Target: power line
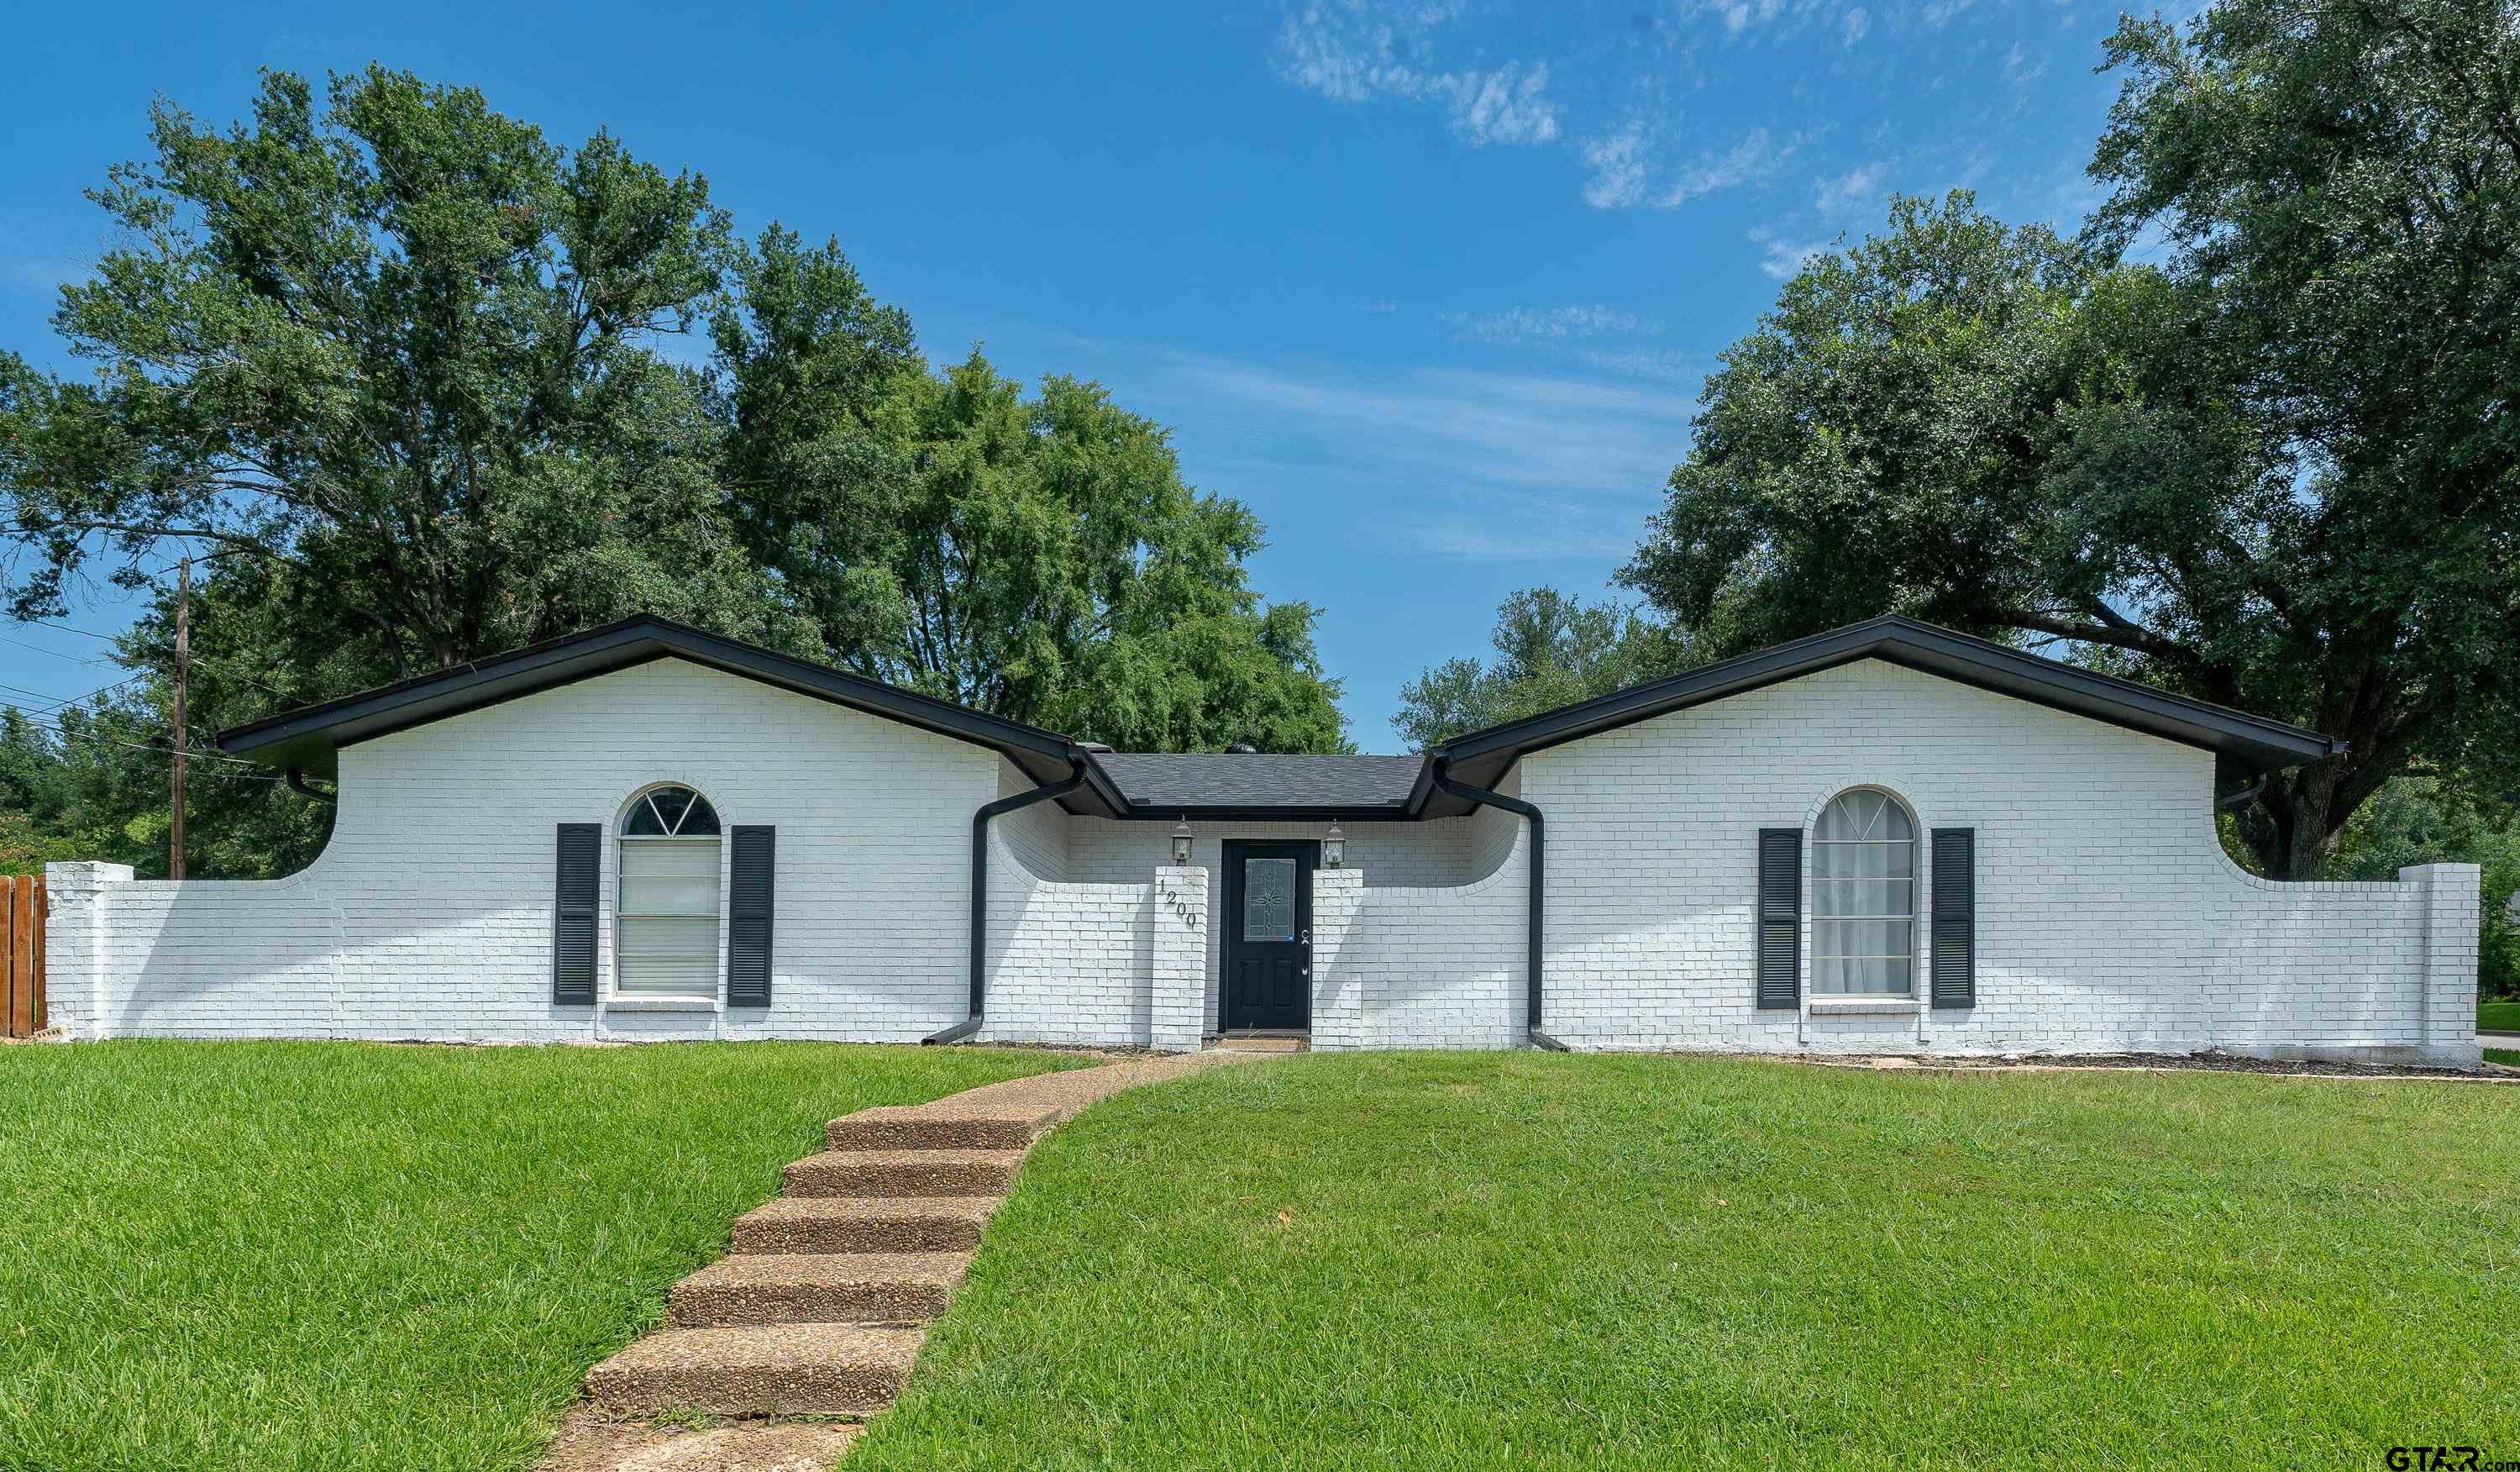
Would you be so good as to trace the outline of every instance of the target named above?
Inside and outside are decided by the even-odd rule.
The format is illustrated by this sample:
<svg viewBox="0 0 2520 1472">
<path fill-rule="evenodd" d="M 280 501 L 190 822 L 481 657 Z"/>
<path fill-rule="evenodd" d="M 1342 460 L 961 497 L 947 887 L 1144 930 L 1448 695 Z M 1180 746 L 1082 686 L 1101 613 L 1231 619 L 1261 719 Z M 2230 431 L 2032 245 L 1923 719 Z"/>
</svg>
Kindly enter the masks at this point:
<svg viewBox="0 0 2520 1472">
<path fill-rule="evenodd" d="M 173 754 L 170 749 L 130 742 L 93 732 L 72 732 L 56 729 L 52 733 L 66 742 L 82 741 L 101 742 L 123 748 L 156 754 L 171 760 Z M 287 778 L 215 766 L 202 769 L 202 775 L 274 783 L 284 783 Z M 238 759 L 218 758 L 224 761 L 232 761 Z M 203 757 L 208 754 L 193 753 L 194 757 Z M 243 765 L 255 765 L 249 762 L 239 762 Z"/>
<path fill-rule="evenodd" d="M 147 671 L 142 671 L 75 697 L 58 698 L 45 693 L 2 683 L 0 688 L 50 702 L 44 711 L 30 713 L 50 713 L 66 708 L 81 704 L 145 677 Z"/>
<path fill-rule="evenodd" d="M 128 749 L 151 752 L 171 759 L 174 754 L 171 748 L 125 740 L 95 731 L 67 729 L 35 713 L 26 713 L 21 707 L 21 713 L 29 723 L 67 740 L 87 740 L 104 742 Z M 245 767 L 259 767 L 262 763 L 210 752 L 191 752 L 191 756 L 200 759 L 215 760 Z M 258 777 L 257 780 L 282 781 L 280 777 Z"/>
<path fill-rule="evenodd" d="M 83 658 L 36 644 L 0 635 L 0 643 L 6 643 L 34 652 L 44 653 L 59 658 L 69 660 L 84 665 L 93 665 L 102 661 Z"/>
<path fill-rule="evenodd" d="M 94 631 L 38 620 L 22 620 L 26 623 L 80 635 L 108 642 L 112 642 L 121 636 L 96 633 Z"/>
</svg>

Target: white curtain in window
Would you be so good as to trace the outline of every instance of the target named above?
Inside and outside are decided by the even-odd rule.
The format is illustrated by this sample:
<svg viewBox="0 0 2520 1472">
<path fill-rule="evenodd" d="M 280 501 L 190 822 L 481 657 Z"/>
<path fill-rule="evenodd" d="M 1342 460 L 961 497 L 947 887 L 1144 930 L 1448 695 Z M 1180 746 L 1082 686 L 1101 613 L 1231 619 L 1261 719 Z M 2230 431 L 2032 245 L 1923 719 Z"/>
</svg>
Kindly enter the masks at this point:
<svg viewBox="0 0 2520 1472">
<path fill-rule="evenodd" d="M 706 801 L 685 788 L 664 788 L 643 796 L 624 816 L 620 852 L 620 897 L 617 916 L 616 991 L 627 994 L 715 996 L 718 979 L 720 846 L 718 819 Z"/>
<path fill-rule="evenodd" d="M 1822 812 L 1813 839 L 1813 989 L 1815 994 L 1901 996 L 1912 995 L 1915 868 L 1915 829 L 1904 807 L 1885 793 L 1860 789 L 1840 795 Z"/>
</svg>

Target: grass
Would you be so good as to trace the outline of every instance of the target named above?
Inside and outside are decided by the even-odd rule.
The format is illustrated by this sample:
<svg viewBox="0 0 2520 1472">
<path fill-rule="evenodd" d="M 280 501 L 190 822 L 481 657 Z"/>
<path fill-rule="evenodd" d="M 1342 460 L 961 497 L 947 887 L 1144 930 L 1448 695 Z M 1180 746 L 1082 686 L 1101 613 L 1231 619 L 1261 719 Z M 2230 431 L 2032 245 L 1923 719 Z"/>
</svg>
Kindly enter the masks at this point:
<svg viewBox="0 0 2520 1472">
<path fill-rule="evenodd" d="M 2492 1031 L 2520 1033 L 2520 1000 L 2482 1002 L 2478 1005 L 2478 1031 Z"/>
<path fill-rule="evenodd" d="M 2379 1465 L 2389 1447 L 2420 1443 L 2520 1449 L 2509 1366 L 2520 1359 L 2520 1089 L 2464 1083 L 2299 1080 L 2228 1075 L 1872 1073 L 1748 1061 L 1520 1054 L 1314 1055 L 1231 1068 L 1117 1096 L 1038 1148 L 902 1400 L 850 1453 L 851 1470 L 1037 1465 L 1592 1465 L 1992 1463 Z"/>
<path fill-rule="evenodd" d="M 2520 1067 L 2520 1050 L 2487 1048 L 2482 1051 L 2486 1061 L 2506 1066 Z"/>
<path fill-rule="evenodd" d="M 530 1466 L 589 1365 L 660 1318 L 666 1285 L 723 1251 L 732 1218 L 776 1191 L 780 1165 L 813 1150 L 825 1120 L 870 1104 L 906 1103 L 1063 1065 L 1058 1054 L 754 1043 L 618 1049 L 390 1047 L 349 1043 L 121 1043 L 0 1048 L 0 1468 L 487 1468 Z"/>
</svg>

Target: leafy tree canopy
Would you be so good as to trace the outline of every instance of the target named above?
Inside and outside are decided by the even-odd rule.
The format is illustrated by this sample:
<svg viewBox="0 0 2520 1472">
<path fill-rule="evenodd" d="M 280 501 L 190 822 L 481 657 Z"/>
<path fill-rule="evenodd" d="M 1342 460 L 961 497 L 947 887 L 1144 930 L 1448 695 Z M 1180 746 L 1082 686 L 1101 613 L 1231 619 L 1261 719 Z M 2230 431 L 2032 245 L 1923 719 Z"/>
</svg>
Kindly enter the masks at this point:
<svg viewBox="0 0 2520 1472">
<path fill-rule="evenodd" d="M 1547 585 L 1512 593 L 1499 609 L 1491 640 L 1498 657 L 1490 662 L 1463 657 L 1437 664 L 1401 688 L 1401 709 L 1393 721 L 1414 749 L 1421 751 L 1462 734 L 1619 690 L 1685 667 L 1690 662 L 1683 645 L 1665 627 L 1627 606 L 1599 601 L 1589 605 Z"/>
<path fill-rule="evenodd" d="M 8 590 L 20 618 L 63 613 L 67 580 L 100 569 L 128 587 L 154 583 L 172 540 L 274 567 L 261 583 L 320 649 L 353 638 L 396 670 L 457 663 L 645 607 L 792 648 L 801 639 L 739 546 L 711 473 L 715 437 L 696 382 L 647 345 L 692 324 L 717 288 L 726 225 L 697 175 L 666 176 L 601 133 L 573 152 L 489 110 L 479 95 L 375 69 L 334 80 L 321 115 L 302 78 L 267 72 L 249 125 L 217 133 L 163 101 L 153 110 L 154 161 L 116 167 L 94 197 L 123 237 L 87 283 L 65 287 L 56 325 L 73 353 L 97 364 L 92 381 L 59 382 L 0 361 L 16 556 Z"/>
<path fill-rule="evenodd" d="M 1337 685 L 1319 671 L 1310 606 L 1262 602 L 1243 567 L 1263 537 L 1247 507 L 1185 486 L 1166 435 L 1091 385 L 1054 376 L 1029 399 L 978 357 L 937 376 L 920 359 L 906 314 L 874 300 L 834 244 L 812 247 L 779 225 L 739 243 L 699 175 L 657 170 L 601 132 L 572 150 L 491 109 L 480 94 L 373 68 L 315 88 L 291 73 L 267 72 L 249 120 L 220 132 L 162 101 L 152 111 L 152 158 L 116 168 L 94 194 L 119 239 L 87 282 L 65 288 L 55 327 L 91 375 L 56 379 L 0 350 L 0 583 L 17 618 L 59 617 L 91 579 L 148 592 L 150 608 L 122 654 L 148 680 L 47 718 L 25 741 L 84 769 L 75 802 L 57 781 L 37 825 L 142 860 L 164 794 L 168 573 L 176 555 L 197 557 L 193 733 L 538 640 L 648 611 L 1120 745 L 1179 750 L 1245 739 L 1280 750 L 1338 750 Z M 191 812 L 198 873 L 284 872 L 315 852 L 329 818 L 288 789 L 204 758 Z M 698 366 L 674 346 L 698 338 L 715 350 Z"/>
<path fill-rule="evenodd" d="M 2117 192 L 2082 242 L 1991 219 L 1966 196 L 1897 203 L 1887 233 L 1809 264 L 1707 384 L 1695 444 L 1624 579 L 1710 648 L 1736 651 L 1890 610 L 2046 648 L 2176 690 L 2309 725 L 2348 741 L 2345 755 L 2274 776 L 2239 812 L 2238 834 L 2270 875 L 2317 877 L 2349 817 L 2388 780 L 2414 767 L 2453 771 L 2511 748 L 2520 630 L 2520 471 L 2509 409 L 2520 369 L 2506 343 L 2520 285 L 2520 152 L 2502 123 L 2520 104 L 2512 17 L 2498 8 L 2404 12 L 2225 0 L 2183 36 L 2159 23 L 2128 22 L 2110 47 L 2129 78 L 2092 170 Z M 2172 241 L 2165 266 L 2123 263 L 2118 248 L 2156 222 Z"/>
</svg>

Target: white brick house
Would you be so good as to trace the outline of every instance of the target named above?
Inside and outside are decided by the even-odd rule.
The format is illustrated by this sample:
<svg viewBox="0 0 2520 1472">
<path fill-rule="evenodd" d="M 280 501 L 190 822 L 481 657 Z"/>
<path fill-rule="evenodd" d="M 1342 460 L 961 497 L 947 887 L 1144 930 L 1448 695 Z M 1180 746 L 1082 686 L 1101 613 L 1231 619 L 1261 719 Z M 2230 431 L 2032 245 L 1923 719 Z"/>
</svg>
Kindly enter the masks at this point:
<svg viewBox="0 0 2520 1472">
<path fill-rule="evenodd" d="M 2327 738 L 1900 620 L 1878 620 L 1455 741 L 1417 758 L 1117 754 L 653 620 L 636 620 L 227 732 L 225 750 L 338 785 L 333 840 L 308 869 L 278 882 L 140 882 L 114 864 L 51 865 L 51 1015 L 75 1035 L 511 1039 L 744 1037 L 1039 1040 L 1190 1048 L 1221 1030 L 1297 1030 L 1316 1045 L 1984 1052 L 2194 1051 L 2472 1063 L 2479 883 L 2473 866 L 2409 868 L 2393 884 L 2268 884 L 2231 865 L 2213 836 L 2214 785 L 2329 755 Z"/>
</svg>

